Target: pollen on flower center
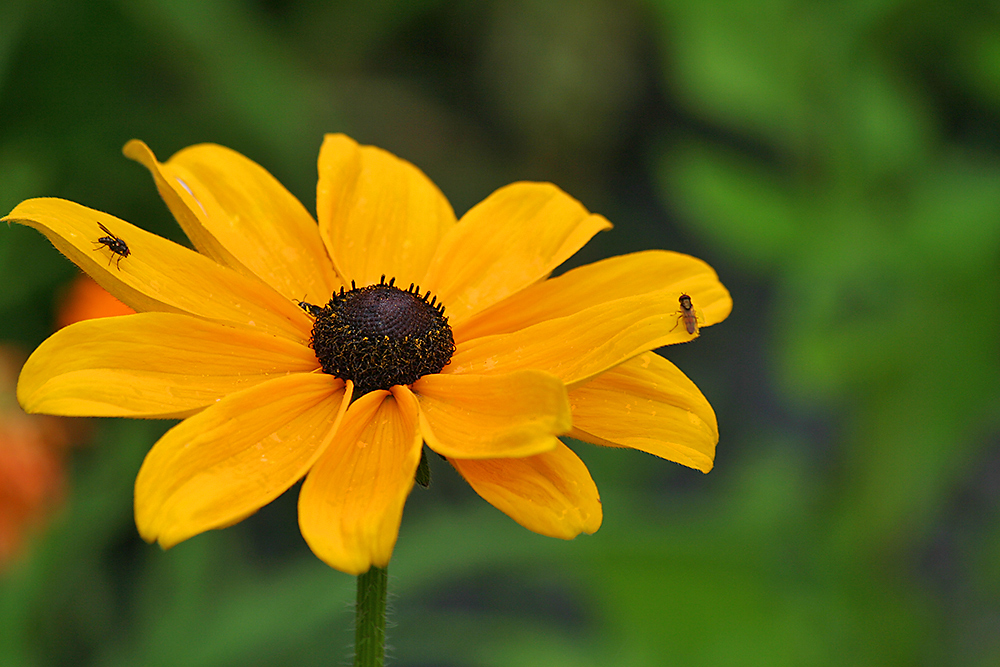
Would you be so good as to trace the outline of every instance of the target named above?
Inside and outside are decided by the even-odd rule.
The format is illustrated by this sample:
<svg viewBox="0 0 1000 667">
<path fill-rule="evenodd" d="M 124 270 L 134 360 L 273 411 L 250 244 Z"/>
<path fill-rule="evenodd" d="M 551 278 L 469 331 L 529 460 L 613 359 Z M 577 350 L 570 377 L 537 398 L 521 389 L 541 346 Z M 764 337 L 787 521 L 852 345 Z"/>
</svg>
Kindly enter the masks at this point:
<svg viewBox="0 0 1000 667">
<path fill-rule="evenodd" d="M 302 302 L 301 307 L 315 317 L 310 343 L 325 373 L 355 382 L 354 398 L 377 389 L 388 389 L 394 385 L 409 385 L 424 375 L 438 373 L 450 360 L 455 348 L 453 335 L 442 305 L 428 293 L 421 295 L 420 289 L 412 284 L 405 290 L 395 287 L 393 278 L 387 283 L 384 275 L 379 283 L 357 288 L 353 282 L 350 290 L 343 289 L 333 295 L 326 306 L 322 307 Z"/>
</svg>

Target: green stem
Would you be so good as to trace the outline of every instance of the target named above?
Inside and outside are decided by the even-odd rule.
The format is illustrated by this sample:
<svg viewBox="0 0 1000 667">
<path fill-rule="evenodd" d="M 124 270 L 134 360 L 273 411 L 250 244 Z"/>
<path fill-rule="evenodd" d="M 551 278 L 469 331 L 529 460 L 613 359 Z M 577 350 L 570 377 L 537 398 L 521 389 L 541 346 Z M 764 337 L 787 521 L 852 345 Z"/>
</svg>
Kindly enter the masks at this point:
<svg viewBox="0 0 1000 667">
<path fill-rule="evenodd" d="M 387 569 L 372 566 L 369 571 L 357 577 L 357 589 L 355 649 L 354 667 L 382 667 L 384 663 L 386 614 Z"/>
</svg>

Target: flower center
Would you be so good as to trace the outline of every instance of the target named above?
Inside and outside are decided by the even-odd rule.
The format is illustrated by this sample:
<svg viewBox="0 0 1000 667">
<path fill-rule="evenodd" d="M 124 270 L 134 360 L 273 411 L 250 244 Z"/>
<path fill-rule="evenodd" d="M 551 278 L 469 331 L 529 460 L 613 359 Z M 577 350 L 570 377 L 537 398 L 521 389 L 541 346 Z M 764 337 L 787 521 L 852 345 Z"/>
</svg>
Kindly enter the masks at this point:
<svg viewBox="0 0 1000 667">
<path fill-rule="evenodd" d="M 380 283 L 358 288 L 352 281 L 351 290 L 342 289 L 333 295 L 325 307 L 301 302 L 300 306 L 315 319 L 310 343 L 325 373 L 355 382 L 354 398 L 377 389 L 388 389 L 394 385 L 409 385 L 424 375 L 438 373 L 450 360 L 455 348 L 453 336 L 442 304 L 428 293 L 421 295 L 419 286 L 402 290 L 394 286 L 394 277 L 387 284 L 383 275 Z"/>
</svg>

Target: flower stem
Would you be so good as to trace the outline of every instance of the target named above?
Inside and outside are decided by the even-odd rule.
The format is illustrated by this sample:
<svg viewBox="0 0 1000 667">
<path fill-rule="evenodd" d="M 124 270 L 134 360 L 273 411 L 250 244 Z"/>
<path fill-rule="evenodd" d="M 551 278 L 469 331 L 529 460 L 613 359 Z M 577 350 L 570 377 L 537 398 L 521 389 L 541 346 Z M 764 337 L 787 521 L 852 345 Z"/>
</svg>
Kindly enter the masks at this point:
<svg viewBox="0 0 1000 667">
<path fill-rule="evenodd" d="M 387 578 L 387 569 L 372 566 L 369 571 L 357 577 L 357 593 L 354 667 L 382 667 L 384 663 L 386 614 Z"/>
</svg>

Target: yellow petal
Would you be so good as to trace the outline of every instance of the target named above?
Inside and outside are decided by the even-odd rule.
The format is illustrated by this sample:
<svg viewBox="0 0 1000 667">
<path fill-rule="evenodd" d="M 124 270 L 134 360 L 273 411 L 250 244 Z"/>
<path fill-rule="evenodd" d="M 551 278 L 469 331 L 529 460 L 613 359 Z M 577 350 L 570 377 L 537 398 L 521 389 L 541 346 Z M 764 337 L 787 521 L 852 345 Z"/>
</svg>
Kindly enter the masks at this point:
<svg viewBox="0 0 1000 667">
<path fill-rule="evenodd" d="M 731 297 L 711 267 L 701 260 L 684 254 L 658 250 L 652 250 L 614 257 L 573 269 L 560 276 L 533 285 L 454 327 L 455 339 L 460 341 L 492 334 L 512 332 L 549 319 L 571 315 L 586 308 L 625 297 L 657 291 L 676 293 L 673 309 L 679 312 L 678 296 L 685 293 L 690 296 L 699 318 L 699 325 L 703 327 L 718 323 L 727 317 L 732 307 Z"/>
<path fill-rule="evenodd" d="M 334 272 L 320 237 L 317 224 L 301 203 L 261 166 L 237 152 L 214 144 L 200 144 L 183 149 L 164 163 L 159 163 L 150 149 L 141 141 L 131 140 L 122 152 L 149 169 L 163 198 L 191 241 L 200 252 L 244 274 L 257 276 L 289 299 L 325 302 L 331 293 L 342 284 Z"/>
<path fill-rule="evenodd" d="M 383 274 L 404 286 L 420 282 L 442 235 L 455 224 L 455 216 L 450 204 L 437 187 L 415 166 L 379 148 L 359 145 L 343 134 L 326 135 L 319 157 L 319 180 L 317 188 L 317 214 L 321 231 L 338 272 L 347 281 L 355 280 L 360 285 L 377 283 Z"/>
<path fill-rule="evenodd" d="M 637 449 L 706 472 L 711 470 L 719 437 L 716 416 L 710 404 L 695 384 L 670 362 L 650 352 L 623 363 L 570 392 L 574 426 L 572 437 L 602 445 Z"/>
<path fill-rule="evenodd" d="M 273 379 L 227 397 L 169 430 L 150 450 L 137 476 L 135 492 L 135 520 L 141 536 L 168 548 L 199 533 L 238 522 L 274 499 L 302 477 L 334 436 L 349 400 L 342 381 L 324 373 L 292 375 Z"/>
<path fill-rule="evenodd" d="M 450 364 L 442 370 L 442 374 L 498 374 L 526 368 L 543 370 L 553 374 L 571 388 L 643 352 L 665 345 L 691 339 L 682 325 L 677 327 L 676 299 L 673 293 L 659 291 L 620 299 L 590 307 L 569 316 L 544 321 L 512 333 L 488 336 L 458 343 Z"/>
<path fill-rule="evenodd" d="M 602 216 L 590 214 L 579 202 L 551 184 L 521 182 L 501 188 L 466 213 L 458 224 L 444 237 L 423 283 L 445 304 L 451 321 L 457 324 L 479 311 L 544 278 L 584 245 L 598 232 L 610 228 L 610 223 Z"/>
<path fill-rule="evenodd" d="M 41 344 L 24 364 L 18 384 L 18 399 L 25 411 L 68 416 L 183 417 L 230 394 L 282 374 L 314 371 L 319 366 L 311 349 L 301 343 L 241 328 L 229 327 L 174 313 L 143 313 L 118 317 L 86 320 L 61 329 Z"/>
<path fill-rule="evenodd" d="M 405 387 L 394 387 L 391 396 L 385 391 L 374 391 L 360 397 L 350 406 L 343 425 L 323 455 L 308 474 L 299 495 L 299 520 L 301 533 L 314 553 L 332 567 L 350 574 L 361 574 L 373 566 L 385 567 L 389 562 L 398 534 L 404 503 L 413 485 L 422 446 L 417 416 L 419 409 L 416 399 Z"/>
<path fill-rule="evenodd" d="M 221 322 L 242 325 L 263 332 L 280 335 L 297 340 L 308 340 L 312 321 L 295 303 L 256 279 L 243 276 L 191 250 L 143 230 L 117 218 L 66 200 L 42 198 L 23 201 L 3 221 L 25 224 L 43 233 L 55 247 L 119 300 L 137 311 L 157 311 L 186 313 Z M 96 240 L 106 235 L 99 226 L 99 222 L 128 245 L 131 254 L 124 258 L 115 256 Z"/>
<path fill-rule="evenodd" d="M 526 528 L 540 534 L 565 539 L 571 539 L 583 532 L 591 535 L 600 527 L 602 520 L 602 509 L 598 491 L 585 465 L 570 449 L 560 442 L 554 450 L 526 458 L 473 460 L 449 459 L 479 495 Z"/>
<path fill-rule="evenodd" d="M 529 456 L 551 449 L 558 444 L 557 435 L 567 433 L 572 423 L 564 385 L 552 375 L 534 370 L 528 370 L 502 375 L 426 375 L 411 386 L 419 398 L 421 429 L 428 446 L 441 455 L 468 459 Z"/>
</svg>

